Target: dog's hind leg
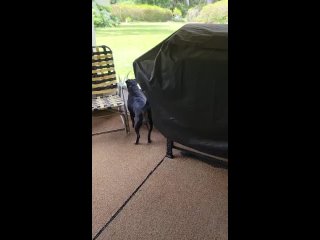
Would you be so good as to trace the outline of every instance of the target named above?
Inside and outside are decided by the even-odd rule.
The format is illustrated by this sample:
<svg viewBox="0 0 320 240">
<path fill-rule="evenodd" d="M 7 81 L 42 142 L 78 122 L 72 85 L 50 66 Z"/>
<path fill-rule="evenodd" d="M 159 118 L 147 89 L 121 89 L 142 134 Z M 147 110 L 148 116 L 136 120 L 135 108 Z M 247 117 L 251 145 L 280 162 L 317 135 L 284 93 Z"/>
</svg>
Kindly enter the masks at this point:
<svg viewBox="0 0 320 240">
<path fill-rule="evenodd" d="M 148 131 L 149 129 L 148 134 L 148 143 L 149 143 L 153 142 L 151 140 L 151 132 L 153 128 L 153 123 L 151 110 L 149 109 L 147 112 L 148 116 L 149 126 Z"/>
<path fill-rule="evenodd" d="M 135 144 L 139 144 L 140 135 L 139 131 L 143 123 L 143 114 L 140 114 L 136 116 L 134 130 L 135 128 L 136 135 L 137 135 Z"/>
<path fill-rule="evenodd" d="M 149 128 L 148 117 L 147 112 L 142 113 L 144 114 L 144 118 L 143 122 L 144 122 L 148 130 L 149 130 Z"/>
</svg>

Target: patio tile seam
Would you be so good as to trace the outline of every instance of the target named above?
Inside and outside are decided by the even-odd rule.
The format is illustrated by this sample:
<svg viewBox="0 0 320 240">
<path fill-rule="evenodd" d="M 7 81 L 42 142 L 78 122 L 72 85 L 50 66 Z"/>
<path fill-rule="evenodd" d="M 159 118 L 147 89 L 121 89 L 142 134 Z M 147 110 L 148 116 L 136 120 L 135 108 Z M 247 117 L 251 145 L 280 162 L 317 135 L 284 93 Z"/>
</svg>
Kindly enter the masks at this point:
<svg viewBox="0 0 320 240">
<path fill-rule="evenodd" d="M 118 215 L 128 203 L 132 198 L 138 191 L 148 179 L 162 163 L 166 157 L 165 155 L 162 159 L 149 173 L 142 182 L 134 191 L 126 200 L 117 211 L 116 213 L 111 216 L 111 217 L 106 223 L 98 232 L 94 237 L 93 240 L 96 240 L 101 234 L 109 225 Z"/>
</svg>

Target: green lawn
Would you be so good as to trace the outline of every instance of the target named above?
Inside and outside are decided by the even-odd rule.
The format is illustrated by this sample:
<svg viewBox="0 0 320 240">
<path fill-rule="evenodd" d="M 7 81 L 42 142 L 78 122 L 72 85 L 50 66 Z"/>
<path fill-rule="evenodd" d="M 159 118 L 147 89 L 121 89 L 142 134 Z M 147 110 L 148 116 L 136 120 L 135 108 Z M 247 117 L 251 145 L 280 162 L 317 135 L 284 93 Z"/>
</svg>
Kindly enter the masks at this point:
<svg viewBox="0 0 320 240">
<path fill-rule="evenodd" d="M 100 28 L 96 29 L 96 45 L 106 45 L 112 49 L 115 63 L 115 69 L 118 75 L 122 78 L 126 76 L 130 72 L 129 76 L 130 78 L 134 77 L 133 69 L 132 65 L 134 60 L 155 46 L 185 24 L 172 22 L 164 23 L 147 23 L 122 23 L 120 26 L 112 28 Z"/>
</svg>

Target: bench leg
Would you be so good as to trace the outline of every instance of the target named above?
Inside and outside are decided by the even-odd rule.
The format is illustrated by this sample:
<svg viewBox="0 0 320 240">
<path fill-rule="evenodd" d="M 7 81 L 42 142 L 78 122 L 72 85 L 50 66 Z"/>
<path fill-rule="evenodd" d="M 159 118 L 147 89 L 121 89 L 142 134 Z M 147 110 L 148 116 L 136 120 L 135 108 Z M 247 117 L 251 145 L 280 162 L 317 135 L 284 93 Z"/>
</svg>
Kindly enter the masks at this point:
<svg viewBox="0 0 320 240">
<path fill-rule="evenodd" d="M 128 115 L 126 113 L 122 113 L 121 116 L 122 121 L 125 127 L 125 130 L 128 135 L 130 131 L 130 130 L 128 118 Z"/>
<path fill-rule="evenodd" d="M 130 132 L 129 120 L 127 112 L 125 110 L 125 117 L 124 115 L 125 120 L 125 124 L 126 132 L 128 135 Z"/>
</svg>

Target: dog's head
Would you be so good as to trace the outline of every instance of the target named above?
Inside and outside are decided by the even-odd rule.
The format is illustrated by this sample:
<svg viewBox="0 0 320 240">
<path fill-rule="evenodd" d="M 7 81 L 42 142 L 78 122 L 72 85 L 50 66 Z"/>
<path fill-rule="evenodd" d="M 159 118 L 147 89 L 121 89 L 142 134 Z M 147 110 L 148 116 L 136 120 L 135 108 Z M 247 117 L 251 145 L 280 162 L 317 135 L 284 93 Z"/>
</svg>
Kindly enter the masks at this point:
<svg viewBox="0 0 320 240">
<path fill-rule="evenodd" d="M 140 88 L 138 86 L 137 81 L 136 83 L 135 79 L 129 79 L 125 81 L 125 82 L 127 86 L 127 88 L 129 92 L 136 91 L 137 89 L 140 90 Z"/>
<path fill-rule="evenodd" d="M 128 87 L 133 86 L 137 86 L 137 81 L 136 83 L 135 79 L 129 79 L 125 81 L 125 82 L 127 86 Z"/>
</svg>

